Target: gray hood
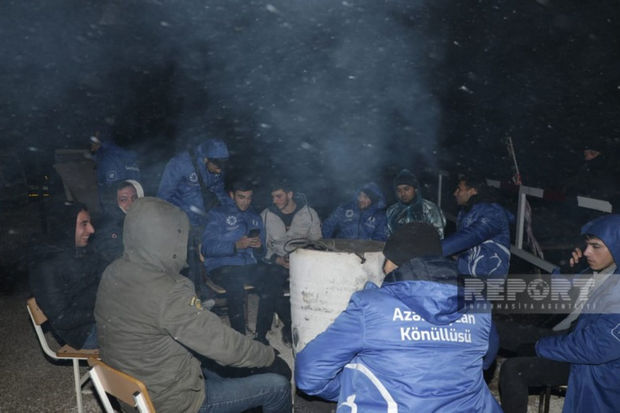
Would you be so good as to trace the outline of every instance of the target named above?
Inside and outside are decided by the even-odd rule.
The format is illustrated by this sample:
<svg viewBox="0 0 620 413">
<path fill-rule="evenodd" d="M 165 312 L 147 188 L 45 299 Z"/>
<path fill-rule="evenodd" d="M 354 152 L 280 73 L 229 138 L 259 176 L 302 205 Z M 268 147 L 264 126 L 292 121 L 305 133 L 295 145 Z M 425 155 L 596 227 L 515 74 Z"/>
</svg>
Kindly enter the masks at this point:
<svg viewBox="0 0 620 413">
<path fill-rule="evenodd" d="M 165 272 L 177 274 L 186 265 L 189 222 L 186 214 L 179 208 L 161 199 L 152 197 L 146 197 L 137 200 L 129 210 L 125 218 L 123 234 L 124 255 L 127 260 L 140 266 L 160 272 Z M 158 225 L 152 225 L 155 221 Z"/>
</svg>

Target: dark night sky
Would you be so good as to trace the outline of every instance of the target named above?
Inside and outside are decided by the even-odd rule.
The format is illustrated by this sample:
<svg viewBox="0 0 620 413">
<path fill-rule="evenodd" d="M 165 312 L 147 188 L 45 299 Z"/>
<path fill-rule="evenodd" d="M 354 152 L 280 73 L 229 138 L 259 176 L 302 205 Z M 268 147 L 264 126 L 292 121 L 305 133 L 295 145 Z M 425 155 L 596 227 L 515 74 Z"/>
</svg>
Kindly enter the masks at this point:
<svg viewBox="0 0 620 413">
<path fill-rule="evenodd" d="M 226 139 L 233 153 L 231 176 L 251 174 L 261 182 L 278 172 L 296 179 L 316 205 L 333 206 L 362 182 L 373 179 L 385 184 L 401 166 L 420 172 L 425 167 L 455 169 L 470 164 L 483 169 L 488 177 L 507 178 L 511 173 L 502 139 L 512 135 L 526 183 L 553 186 L 576 166 L 585 142 L 603 140 L 612 152 L 620 137 L 620 48 L 618 44 L 620 5 L 617 1 L 549 0 L 472 1 L 468 0 L 389 1 L 277 0 L 271 1 L 223 0 L 151 1 L 36 0 L 1 2 L 0 7 L 0 134 L 3 150 L 18 152 L 26 164 L 48 165 L 53 148 L 87 146 L 87 138 L 96 131 L 140 152 L 143 166 L 156 186 L 158 173 L 172 153 L 209 135 Z M 329 199 L 318 199 L 321 192 L 338 189 Z"/>
</svg>

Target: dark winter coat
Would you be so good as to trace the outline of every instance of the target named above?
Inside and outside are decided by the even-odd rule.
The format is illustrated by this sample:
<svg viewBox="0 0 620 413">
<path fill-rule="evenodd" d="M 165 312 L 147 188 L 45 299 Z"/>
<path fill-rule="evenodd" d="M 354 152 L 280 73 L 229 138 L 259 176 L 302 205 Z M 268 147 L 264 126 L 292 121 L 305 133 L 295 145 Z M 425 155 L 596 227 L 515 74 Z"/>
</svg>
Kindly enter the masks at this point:
<svg viewBox="0 0 620 413">
<path fill-rule="evenodd" d="M 510 213 L 497 203 L 477 202 L 469 209 L 460 209 L 457 218 L 457 231 L 441 241 L 444 256 L 458 255 L 457 262 L 459 273 L 477 276 L 505 276 L 508 272 L 510 261 L 510 231 L 509 222 L 512 217 Z"/>
<path fill-rule="evenodd" d="M 208 213 L 206 226 L 202 236 L 202 253 L 205 258 L 204 263 L 207 271 L 223 266 L 256 264 L 261 252 L 264 256 L 264 248 L 256 249 L 252 248 L 236 249 L 235 242 L 254 229 L 258 229 L 263 246 L 265 245 L 265 233 L 262 220 L 259 215 L 250 208 L 243 212 L 234 204 L 214 208 Z"/>
<path fill-rule="evenodd" d="M 188 151 L 183 152 L 171 159 L 166 166 L 161 179 L 157 196 L 181 208 L 188 216 L 192 227 L 205 228 L 207 210 L 200 183 L 197 173 L 200 173 L 207 189 L 223 205 L 230 204 L 232 201 L 225 191 L 224 182 L 224 174 L 214 174 L 208 171 L 203 160 L 207 157 L 208 148 L 203 144 L 197 147 L 195 153 L 195 162 L 199 171 L 195 171 Z M 214 158 L 228 158 L 228 150 L 222 142 L 222 146 L 215 147 L 210 156 Z"/>
<path fill-rule="evenodd" d="M 49 320 L 53 333 L 62 341 L 77 349 L 81 348 L 94 326 L 95 322 L 93 313 L 97 288 L 104 265 L 103 261 L 87 247 L 75 248 L 75 226 L 78 212 L 85 207 L 81 204 L 66 205 L 62 204 L 52 206 L 48 216 L 50 226 L 48 239 L 35 247 L 35 251 L 31 261 L 29 280 L 31 291 L 40 307 Z"/>
<path fill-rule="evenodd" d="M 339 402 L 338 412 L 502 412 L 487 386 L 483 376 L 483 357 L 493 359 L 496 354 L 489 354 L 489 342 L 492 331 L 491 313 L 467 313 L 458 308 L 457 272 L 454 263 L 442 257 L 413 259 L 387 275 L 381 289 L 369 282 L 364 290 L 354 294 L 347 308 L 326 331 L 315 338 L 297 355 L 295 373 L 297 386 L 309 394 Z"/>
<path fill-rule="evenodd" d="M 387 221 L 385 211 L 385 199 L 378 186 L 373 183 L 369 183 L 360 189 L 352 200 L 338 207 L 322 224 L 322 230 L 323 238 L 331 238 L 352 239 L 386 241 L 387 237 Z M 360 210 L 357 198 L 362 191 L 371 198 L 372 202 L 370 206 L 363 210 Z"/>
<path fill-rule="evenodd" d="M 591 234 L 601 239 L 612 254 L 617 267 L 616 272 L 594 291 L 583 308 L 592 310 L 582 312 L 573 331 L 567 334 L 542 338 L 536 343 L 536 351 L 539 357 L 571 363 L 571 367 L 566 397 L 563 409 L 563 413 L 591 412 L 610 413 L 618 411 L 620 404 L 620 271 L 617 266 L 620 260 L 620 215 L 607 215 L 590 222 L 582 228 L 582 234 Z"/>
</svg>

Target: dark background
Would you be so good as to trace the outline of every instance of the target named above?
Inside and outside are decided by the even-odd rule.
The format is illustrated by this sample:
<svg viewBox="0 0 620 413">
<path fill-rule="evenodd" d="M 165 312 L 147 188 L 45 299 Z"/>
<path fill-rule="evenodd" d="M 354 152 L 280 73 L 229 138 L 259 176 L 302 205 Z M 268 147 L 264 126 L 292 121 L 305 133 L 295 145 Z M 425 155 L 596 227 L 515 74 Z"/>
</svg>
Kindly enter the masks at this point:
<svg viewBox="0 0 620 413">
<path fill-rule="evenodd" d="M 432 171 L 439 167 L 453 171 L 468 167 L 479 169 L 488 177 L 506 180 L 513 174 L 503 139 L 513 137 L 524 183 L 533 186 L 557 186 L 581 164 L 584 145 L 602 141 L 613 156 L 619 138 L 620 80 L 618 1 L 548 0 L 473 1 L 469 0 L 388 1 L 280 0 L 266 1 L 228 0 L 144 1 L 34 0 L 0 2 L 0 138 L 3 153 L 16 153 L 31 175 L 48 174 L 56 148 L 87 148 L 89 136 L 98 131 L 101 137 L 138 151 L 148 195 L 155 193 L 164 164 L 173 154 L 208 137 L 224 138 L 232 152 L 228 179 L 250 175 L 263 190 L 269 178 L 284 176 L 293 180 L 322 215 L 353 194 L 356 187 L 372 179 L 381 184 L 391 201 L 390 180 L 401 167 L 408 167 L 427 180 L 436 179 Z M 258 193 L 259 207 L 269 203 L 267 190 Z"/>
</svg>

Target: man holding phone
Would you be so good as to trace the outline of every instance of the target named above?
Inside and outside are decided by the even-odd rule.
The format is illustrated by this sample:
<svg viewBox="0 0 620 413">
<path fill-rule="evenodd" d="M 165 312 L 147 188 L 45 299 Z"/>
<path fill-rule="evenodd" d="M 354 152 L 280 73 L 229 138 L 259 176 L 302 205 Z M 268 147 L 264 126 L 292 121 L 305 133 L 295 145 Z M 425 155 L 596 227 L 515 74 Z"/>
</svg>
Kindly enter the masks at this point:
<svg viewBox="0 0 620 413">
<path fill-rule="evenodd" d="M 211 279 L 226 290 L 228 313 L 231 327 L 243 334 L 247 331 L 244 308 L 244 284 L 253 284 L 261 298 L 258 315 L 257 325 L 261 325 L 261 307 L 264 307 L 264 300 L 274 295 L 267 291 L 269 287 L 263 279 L 265 275 L 257 266 L 258 259 L 264 255 L 265 232 L 261 218 L 251 207 L 253 188 L 249 182 L 237 181 L 233 185 L 229 195 L 233 202 L 229 205 L 224 205 L 214 208 L 208 212 L 206 225 L 202 236 L 201 253 L 204 258 L 204 265 Z"/>
</svg>

